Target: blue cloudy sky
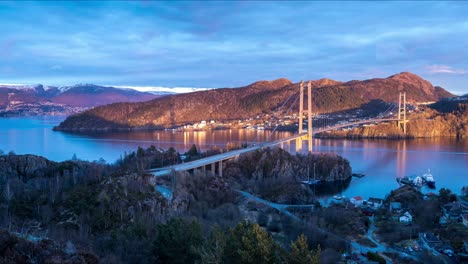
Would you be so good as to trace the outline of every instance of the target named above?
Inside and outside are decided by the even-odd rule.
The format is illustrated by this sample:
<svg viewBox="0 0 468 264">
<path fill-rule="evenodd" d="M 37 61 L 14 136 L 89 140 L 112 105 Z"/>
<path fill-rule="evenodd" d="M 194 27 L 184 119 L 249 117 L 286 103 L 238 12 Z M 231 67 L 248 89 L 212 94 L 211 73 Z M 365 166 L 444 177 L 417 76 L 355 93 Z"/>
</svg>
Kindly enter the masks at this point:
<svg viewBox="0 0 468 264">
<path fill-rule="evenodd" d="M 150 1 L 70 2 L 2 2 L 0 4 L 0 83 L 41 83 L 55 85 L 68 85 L 78 83 L 91 83 L 113 85 L 154 86 L 229 87 L 245 85 L 257 80 L 284 77 L 292 80 L 328 78 L 344 81 L 388 76 L 403 71 L 410 71 L 459 94 L 468 92 L 468 2 L 323 2 L 248 2 L 154 2 Z"/>
</svg>

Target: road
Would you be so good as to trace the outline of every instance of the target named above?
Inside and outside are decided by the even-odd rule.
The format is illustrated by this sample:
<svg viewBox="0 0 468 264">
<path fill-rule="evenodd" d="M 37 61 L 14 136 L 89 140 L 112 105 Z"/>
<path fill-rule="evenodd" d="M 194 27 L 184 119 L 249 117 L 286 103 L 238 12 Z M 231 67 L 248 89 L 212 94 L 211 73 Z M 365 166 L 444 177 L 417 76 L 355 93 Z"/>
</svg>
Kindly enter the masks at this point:
<svg viewBox="0 0 468 264">
<path fill-rule="evenodd" d="M 297 205 L 280 204 L 271 202 L 263 199 L 259 197 L 253 195 L 247 192 L 239 190 L 235 190 L 243 196 L 247 198 L 266 205 L 278 210 L 279 211 L 284 214 L 289 216 L 294 219 L 298 221 L 301 221 L 298 217 L 287 210 L 287 208 L 293 208 L 291 207 L 302 208 L 313 208 L 314 206 L 313 204 Z"/>
<path fill-rule="evenodd" d="M 388 247 L 375 240 L 373 234 L 376 228 L 374 222 L 374 216 L 370 218 L 370 224 L 367 232 L 366 237 L 374 243 L 377 247 L 368 247 L 360 244 L 354 241 L 349 241 L 351 245 L 354 250 L 353 252 L 358 253 L 370 251 L 376 253 L 381 252 L 379 253 L 388 252 L 400 254 L 399 255 L 404 258 L 410 258 L 416 261 L 419 261 L 415 256 L 409 255 L 404 252 Z M 301 221 L 301 219 L 287 210 L 287 208 L 295 207 L 300 208 L 310 208 L 315 206 L 313 204 L 297 205 L 279 204 L 268 201 L 244 191 L 236 190 L 240 194 L 247 198 L 266 205 L 271 207 L 292 218 L 298 221 Z M 386 259 L 387 263 L 392 263 L 388 257 L 382 256 Z"/>
<path fill-rule="evenodd" d="M 172 191 L 168 188 L 160 185 L 157 185 L 156 188 L 157 191 L 165 198 L 170 201 L 171 200 L 173 195 Z"/>
</svg>

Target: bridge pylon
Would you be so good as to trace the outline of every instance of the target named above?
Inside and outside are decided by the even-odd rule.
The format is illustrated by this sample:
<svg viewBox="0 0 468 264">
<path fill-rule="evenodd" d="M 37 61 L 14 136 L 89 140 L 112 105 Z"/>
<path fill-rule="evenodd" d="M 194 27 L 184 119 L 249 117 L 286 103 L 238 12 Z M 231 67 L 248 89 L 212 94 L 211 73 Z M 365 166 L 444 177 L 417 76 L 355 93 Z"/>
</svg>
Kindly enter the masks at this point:
<svg viewBox="0 0 468 264">
<path fill-rule="evenodd" d="M 407 130 L 406 128 L 406 124 L 408 121 L 406 117 L 406 93 L 404 92 L 400 92 L 399 94 L 399 98 L 398 117 L 398 124 L 397 122 L 398 127 L 402 129 L 404 134 L 406 134 Z"/>
<path fill-rule="evenodd" d="M 299 114 L 299 134 L 303 134 L 303 115 L 306 114 L 308 119 L 308 126 L 307 133 L 306 137 L 304 137 L 308 142 L 308 151 L 312 153 L 312 142 L 313 138 L 312 121 L 312 86 L 310 81 L 308 82 L 307 87 L 307 110 L 304 110 L 304 83 L 305 82 L 301 81 L 300 86 L 300 91 Z M 296 144 L 296 148 L 298 148 L 302 149 L 302 137 L 297 140 Z"/>
</svg>

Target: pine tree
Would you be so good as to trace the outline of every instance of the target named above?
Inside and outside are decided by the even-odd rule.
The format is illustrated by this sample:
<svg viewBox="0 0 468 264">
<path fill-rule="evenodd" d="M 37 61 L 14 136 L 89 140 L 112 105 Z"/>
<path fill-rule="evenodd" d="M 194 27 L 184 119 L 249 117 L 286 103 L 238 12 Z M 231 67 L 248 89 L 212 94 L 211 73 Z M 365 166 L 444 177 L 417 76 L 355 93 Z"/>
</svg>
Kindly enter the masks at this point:
<svg viewBox="0 0 468 264">
<path fill-rule="evenodd" d="M 289 260 L 288 263 L 295 264 L 319 264 L 320 262 L 320 255 L 321 251 L 320 246 L 317 247 L 317 251 L 315 253 L 313 250 L 309 250 L 309 248 L 307 243 L 307 239 L 303 234 L 299 236 L 295 242 L 291 242 L 291 252 L 289 256 Z"/>
<path fill-rule="evenodd" d="M 188 155 L 191 157 L 194 157 L 198 155 L 198 151 L 196 146 L 194 143 L 188 151 L 187 154 Z"/>
<path fill-rule="evenodd" d="M 271 263 L 280 263 L 280 254 L 281 250 L 269 234 L 257 224 L 252 224 L 245 221 L 240 223 L 234 228 L 230 230 L 230 235 L 227 241 L 224 257 L 225 263 L 250 263 L 254 264 Z"/>
</svg>

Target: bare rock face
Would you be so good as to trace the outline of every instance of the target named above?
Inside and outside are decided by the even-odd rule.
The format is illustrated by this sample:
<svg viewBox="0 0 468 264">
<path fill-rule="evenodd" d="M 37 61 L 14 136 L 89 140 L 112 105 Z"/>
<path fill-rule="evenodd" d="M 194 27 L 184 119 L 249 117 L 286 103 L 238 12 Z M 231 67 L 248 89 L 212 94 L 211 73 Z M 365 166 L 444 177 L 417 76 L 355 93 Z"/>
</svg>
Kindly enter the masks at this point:
<svg viewBox="0 0 468 264">
<path fill-rule="evenodd" d="M 345 180 L 350 179 L 351 175 L 351 168 L 349 162 L 341 156 L 328 154 L 318 155 L 314 155 L 310 154 L 306 156 L 296 155 L 292 155 L 286 151 L 279 148 L 265 148 L 242 155 L 235 161 L 229 161 L 224 172 L 224 176 L 242 186 L 242 189 L 270 201 L 287 204 L 301 204 L 313 202 L 314 198 L 313 191 L 309 188 L 304 188 L 300 181 L 310 179 L 314 179 L 332 183 Z"/>
<path fill-rule="evenodd" d="M 28 196 L 31 192 L 48 190 L 52 189 L 59 190 L 81 184 L 95 182 L 101 179 L 103 175 L 108 175 L 113 172 L 113 169 L 107 165 L 90 162 L 80 161 L 65 161 L 60 163 L 51 161 L 43 157 L 32 155 L 0 155 L 0 181 L 4 183 L 15 198 L 23 198 Z"/>
<path fill-rule="evenodd" d="M 9 177 L 41 177 L 45 175 L 47 168 L 53 163 L 48 160 L 42 157 L 37 156 L 33 155 L 5 155 L 0 157 L 0 177 L 4 178 Z"/>
<path fill-rule="evenodd" d="M 99 258 L 95 255 L 91 253 L 78 251 L 69 254 L 64 250 L 66 246 L 65 245 L 61 245 L 51 240 L 47 239 L 29 240 L 12 234 L 6 231 L 0 231 L 0 263 L 72 263 L 81 264 L 79 263 L 95 264 L 99 263 Z"/>
<path fill-rule="evenodd" d="M 343 82 L 332 80 L 333 79 L 323 78 L 315 81 L 311 81 L 312 87 L 323 87 L 337 85 L 342 83 Z"/>
<path fill-rule="evenodd" d="M 347 180 L 351 177 L 352 171 L 349 161 L 338 155 L 334 154 L 319 154 L 317 155 L 309 155 L 308 158 L 309 167 L 308 171 L 310 177 L 314 177 L 312 169 L 315 163 L 316 173 L 315 178 L 326 182 L 342 181 Z"/>
<path fill-rule="evenodd" d="M 424 112 L 409 116 L 407 126 L 407 134 L 405 135 L 399 127 L 398 129 L 396 122 L 391 122 L 387 124 L 380 124 L 372 126 L 362 127 L 356 128 L 352 130 L 342 131 L 334 131 L 327 133 L 322 133 L 317 137 L 328 138 L 326 137 L 339 138 L 416 138 L 441 137 L 449 137 L 464 138 L 468 137 L 468 107 L 462 107 L 459 111 L 448 113 L 440 113 L 434 110 L 428 109 Z"/>
<path fill-rule="evenodd" d="M 406 84 L 416 87 L 417 87 L 425 93 L 431 95 L 435 94 L 435 89 L 430 82 L 429 82 L 414 74 L 407 72 L 403 72 L 389 77 L 389 79 L 395 80 L 400 82 Z"/>
</svg>

